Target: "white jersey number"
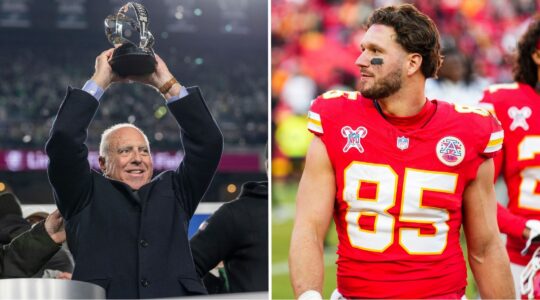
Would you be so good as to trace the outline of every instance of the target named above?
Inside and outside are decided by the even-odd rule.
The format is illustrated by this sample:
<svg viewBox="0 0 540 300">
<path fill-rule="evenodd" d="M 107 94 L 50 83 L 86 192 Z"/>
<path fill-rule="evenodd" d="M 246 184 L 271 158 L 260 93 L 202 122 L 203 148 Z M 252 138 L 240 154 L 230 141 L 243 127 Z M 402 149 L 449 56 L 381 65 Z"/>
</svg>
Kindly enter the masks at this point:
<svg viewBox="0 0 540 300">
<path fill-rule="evenodd" d="M 390 166 L 360 162 L 352 162 L 344 171 L 344 181 L 343 199 L 348 203 L 349 207 L 345 216 L 350 244 L 354 247 L 373 252 L 383 252 L 394 243 L 394 235 L 395 217 L 387 211 L 395 206 L 398 180 L 398 176 Z M 422 204 L 423 192 L 428 191 L 453 194 L 456 190 L 458 175 L 451 173 L 428 171 L 407 168 L 404 173 L 402 199 L 399 218 L 399 222 L 409 222 L 429 224 L 435 228 L 435 234 L 422 234 L 418 228 L 400 228 L 398 241 L 402 248 L 410 254 L 441 254 L 446 247 L 449 227 L 446 222 L 449 218 L 448 211 L 442 208 L 429 207 Z M 360 198 L 359 192 L 363 182 L 376 185 L 376 193 L 374 198 Z M 364 229 L 360 227 L 358 221 L 361 216 L 370 216 L 375 218 L 373 229 Z"/>
<path fill-rule="evenodd" d="M 521 183 L 519 187 L 518 207 L 527 209 L 540 211 L 540 194 L 535 192 L 540 180 L 540 166 L 530 166 L 523 169 L 520 174 L 522 179 Z M 540 154 L 540 136 L 525 136 L 518 146 L 518 160 L 520 161 L 534 159 L 536 154 Z"/>
</svg>

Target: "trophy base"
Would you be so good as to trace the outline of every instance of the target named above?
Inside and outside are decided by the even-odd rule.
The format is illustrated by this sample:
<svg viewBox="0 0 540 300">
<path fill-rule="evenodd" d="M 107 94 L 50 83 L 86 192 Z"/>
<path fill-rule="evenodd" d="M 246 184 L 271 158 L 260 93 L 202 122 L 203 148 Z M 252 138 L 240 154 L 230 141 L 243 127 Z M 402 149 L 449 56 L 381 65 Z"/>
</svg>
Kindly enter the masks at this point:
<svg viewBox="0 0 540 300">
<path fill-rule="evenodd" d="M 152 51 L 147 51 L 136 46 L 130 43 L 125 43 L 115 49 L 109 63 L 114 72 L 122 77 L 147 75 L 155 71 L 157 62 Z"/>
</svg>

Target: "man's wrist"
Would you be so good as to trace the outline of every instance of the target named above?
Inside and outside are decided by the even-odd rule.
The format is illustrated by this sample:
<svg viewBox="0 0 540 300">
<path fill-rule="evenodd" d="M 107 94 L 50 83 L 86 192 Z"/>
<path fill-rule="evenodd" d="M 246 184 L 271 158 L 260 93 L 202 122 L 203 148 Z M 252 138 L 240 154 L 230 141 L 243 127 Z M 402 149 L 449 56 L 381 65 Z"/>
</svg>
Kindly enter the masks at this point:
<svg viewBox="0 0 540 300">
<path fill-rule="evenodd" d="M 177 81 L 176 83 L 171 86 L 171 87 L 166 93 L 162 94 L 165 99 L 168 100 L 172 99 L 172 98 L 180 95 L 180 92 L 182 87 Z"/>
<path fill-rule="evenodd" d="M 94 81 L 102 90 L 105 90 L 109 87 L 110 83 L 111 82 L 105 79 L 99 77 L 101 76 L 99 76 L 93 75 L 90 80 Z"/>
<path fill-rule="evenodd" d="M 58 245 L 62 245 L 63 241 L 65 240 L 60 234 L 56 233 L 51 233 L 53 234 L 49 234 L 49 236 L 53 241 L 54 242 Z"/>
<path fill-rule="evenodd" d="M 53 245 L 53 243 L 57 246 L 61 244 L 56 241 L 51 235 L 48 231 L 45 224 L 45 220 L 40 222 L 32 226 L 31 231 L 33 235 L 38 236 L 43 240 L 47 240 L 47 244 Z"/>
<path fill-rule="evenodd" d="M 94 81 L 91 79 L 87 81 L 82 88 L 82 90 L 88 93 L 94 97 L 98 102 L 104 93 L 104 90 Z"/>
</svg>

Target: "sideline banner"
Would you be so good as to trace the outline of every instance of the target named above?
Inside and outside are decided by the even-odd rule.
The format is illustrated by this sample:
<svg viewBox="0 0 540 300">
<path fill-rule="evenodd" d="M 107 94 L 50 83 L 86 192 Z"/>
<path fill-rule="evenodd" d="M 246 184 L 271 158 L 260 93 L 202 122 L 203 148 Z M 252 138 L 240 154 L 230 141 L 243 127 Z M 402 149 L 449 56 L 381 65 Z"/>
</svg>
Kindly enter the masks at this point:
<svg viewBox="0 0 540 300">
<path fill-rule="evenodd" d="M 47 169 L 48 162 L 48 158 L 45 152 L 40 150 L 0 150 L 0 171 L 10 171 L 14 172 L 23 171 L 43 171 Z M 265 168 L 261 165 L 259 154 L 249 153 L 224 153 L 218 167 L 218 171 L 225 172 L 257 172 Z M 183 158 L 184 154 L 182 151 L 172 152 L 157 151 L 152 153 L 154 168 L 156 170 L 162 170 L 175 169 Z M 90 151 L 88 157 L 90 164 L 93 169 L 99 170 L 98 159 L 99 156 L 97 151 Z"/>
</svg>

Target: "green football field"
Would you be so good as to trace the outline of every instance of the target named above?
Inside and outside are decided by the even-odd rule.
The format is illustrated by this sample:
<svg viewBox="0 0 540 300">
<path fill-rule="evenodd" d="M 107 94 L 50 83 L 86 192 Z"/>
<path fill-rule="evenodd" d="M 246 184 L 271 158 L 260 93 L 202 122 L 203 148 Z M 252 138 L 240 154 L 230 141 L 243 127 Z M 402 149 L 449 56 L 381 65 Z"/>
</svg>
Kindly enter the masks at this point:
<svg viewBox="0 0 540 300">
<path fill-rule="evenodd" d="M 290 183 L 274 180 L 272 188 L 272 292 L 272 299 L 293 299 L 294 295 L 292 289 L 289 278 L 288 265 L 287 261 L 294 215 L 296 191 L 297 187 L 296 183 Z M 337 257 L 335 253 L 336 250 L 337 238 L 333 225 L 329 231 L 325 251 L 325 271 L 323 297 L 327 299 L 329 298 L 336 285 L 336 267 L 335 262 Z M 467 298 L 472 299 L 477 298 L 476 287 L 472 281 L 472 275 L 469 270 L 468 279 L 470 283 L 467 288 Z"/>
</svg>

